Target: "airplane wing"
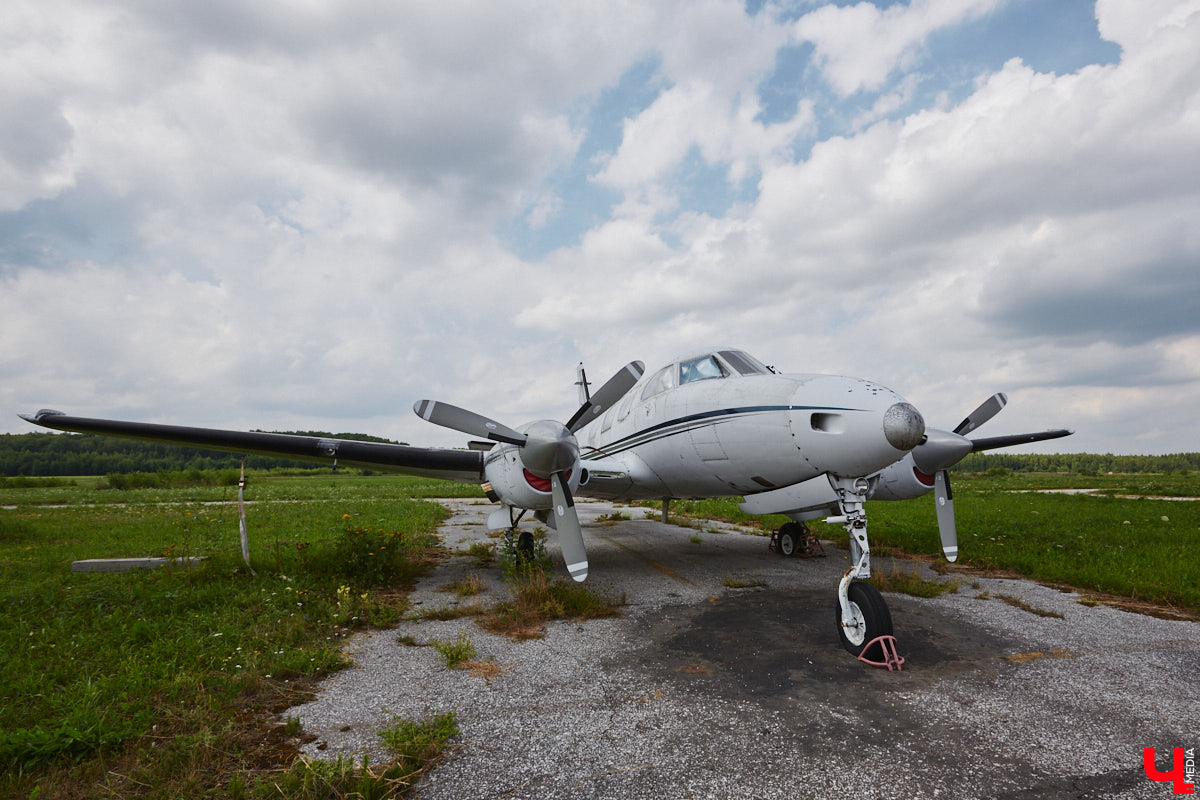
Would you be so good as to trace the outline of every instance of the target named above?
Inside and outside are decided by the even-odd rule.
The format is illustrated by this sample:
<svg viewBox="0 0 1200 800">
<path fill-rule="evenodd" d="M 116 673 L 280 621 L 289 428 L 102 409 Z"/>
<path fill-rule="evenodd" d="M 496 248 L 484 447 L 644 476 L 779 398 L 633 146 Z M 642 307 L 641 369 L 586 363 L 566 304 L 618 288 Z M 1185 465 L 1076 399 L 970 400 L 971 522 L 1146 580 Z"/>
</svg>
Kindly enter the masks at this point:
<svg viewBox="0 0 1200 800">
<path fill-rule="evenodd" d="M 483 454 L 477 451 L 411 447 L 404 445 L 285 434 L 235 431 L 76 417 L 44 408 L 33 415 L 19 415 L 25 420 L 44 427 L 67 431 L 152 441 L 243 454 L 265 455 L 319 463 L 360 467 L 472 483 L 483 483 Z"/>
</svg>

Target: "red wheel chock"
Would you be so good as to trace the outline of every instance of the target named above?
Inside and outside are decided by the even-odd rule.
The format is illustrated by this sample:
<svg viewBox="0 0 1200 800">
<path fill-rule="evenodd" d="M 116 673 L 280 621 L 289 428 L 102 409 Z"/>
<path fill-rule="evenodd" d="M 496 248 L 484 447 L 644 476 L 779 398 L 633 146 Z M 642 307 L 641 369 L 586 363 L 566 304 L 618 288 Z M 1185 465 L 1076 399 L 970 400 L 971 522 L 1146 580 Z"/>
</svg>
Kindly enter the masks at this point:
<svg viewBox="0 0 1200 800">
<path fill-rule="evenodd" d="M 886 666 L 889 671 L 901 671 L 905 659 L 898 653 L 895 636 L 890 635 L 884 635 L 871 640 L 863 649 L 858 657 L 860 661 L 873 666 Z M 865 655 L 875 645 L 879 646 L 884 659 L 877 661 L 869 659 Z"/>
</svg>

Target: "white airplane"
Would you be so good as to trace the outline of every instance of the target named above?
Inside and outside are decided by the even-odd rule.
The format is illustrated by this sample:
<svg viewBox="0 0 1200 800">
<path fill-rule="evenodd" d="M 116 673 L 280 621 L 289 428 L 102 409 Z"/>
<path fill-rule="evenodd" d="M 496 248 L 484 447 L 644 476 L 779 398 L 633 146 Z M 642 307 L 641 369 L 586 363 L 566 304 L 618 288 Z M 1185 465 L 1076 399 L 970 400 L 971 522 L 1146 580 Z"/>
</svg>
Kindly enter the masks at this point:
<svg viewBox="0 0 1200 800">
<path fill-rule="evenodd" d="M 73 417 L 47 408 L 21 418 L 45 427 L 327 463 L 351 465 L 480 484 L 497 507 L 489 517 L 489 528 L 513 531 L 529 510 L 556 530 L 568 573 L 579 582 L 589 574 L 586 549 L 573 498 L 577 495 L 622 501 L 662 499 L 665 513 L 670 499 L 739 496 L 747 514 L 784 514 L 793 520 L 777 533 L 778 551 L 794 555 L 807 520 L 824 517 L 848 530 L 852 564 L 837 589 L 838 630 L 843 646 L 857 657 L 879 637 L 892 635 L 891 617 L 882 595 L 864 580 L 870 576 L 870 553 L 864 504 L 868 499 L 899 500 L 934 492 L 943 551 L 950 562 L 957 558 L 957 541 L 948 469 L 969 453 L 1070 435 L 1066 429 L 977 440 L 964 437 L 997 414 L 1007 401 L 1002 393 L 988 399 L 951 431 L 928 428 L 918 410 L 889 388 L 858 378 L 813 374 L 780 374 L 742 350 L 718 349 L 679 359 L 645 377 L 642 362 L 629 363 L 592 394 L 581 366 L 579 375 L 581 406 L 565 424 L 550 420 L 535 421 L 515 429 L 454 405 L 422 399 L 413 410 L 427 421 L 480 438 L 463 451 L 283 434 L 244 432 Z"/>
</svg>

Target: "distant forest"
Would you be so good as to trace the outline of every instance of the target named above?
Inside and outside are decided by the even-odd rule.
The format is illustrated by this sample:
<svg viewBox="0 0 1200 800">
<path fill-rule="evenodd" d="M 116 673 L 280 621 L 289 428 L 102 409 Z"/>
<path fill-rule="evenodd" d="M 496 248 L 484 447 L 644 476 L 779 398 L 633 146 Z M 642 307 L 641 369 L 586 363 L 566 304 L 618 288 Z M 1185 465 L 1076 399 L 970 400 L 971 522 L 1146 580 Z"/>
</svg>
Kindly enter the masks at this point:
<svg viewBox="0 0 1200 800">
<path fill-rule="evenodd" d="M 979 473 L 995 470 L 1007 470 L 1013 472 L 1063 472 L 1084 475 L 1098 475 L 1110 473 L 1174 473 L 1200 469 L 1200 453 L 1183 453 L 1155 456 L 1148 455 L 1076 454 L 1036 454 L 1013 452 L 971 453 L 951 470 L 956 472 Z"/>
<path fill-rule="evenodd" d="M 76 476 L 122 474 L 126 473 L 239 468 L 242 456 L 231 453 L 88 434 L 64 434 L 30 433 L 0 435 L 0 476 Z M 302 468 L 306 466 L 322 468 L 318 463 L 251 455 L 246 458 L 247 469 Z M 289 434 L 397 444 L 387 439 L 361 434 L 312 431 L 294 431 Z"/>
<path fill-rule="evenodd" d="M 31 433 L 0 435 L 0 476 L 70 476 L 238 468 L 242 458 L 235 454 L 87 434 L 59 434 Z M 1011 452 L 972 453 L 953 469 L 957 472 L 986 472 L 1000 469 L 1015 472 L 1066 472 L 1087 475 L 1113 473 L 1158 473 L 1200 470 L 1200 453 L 1184 453 L 1158 456 L 1097 454 L 1035 454 Z M 246 461 L 248 469 L 302 468 L 306 462 L 250 455 Z M 292 434 L 392 443 L 388 440 L 362 434 L 297 431 Z"/>
</svg>

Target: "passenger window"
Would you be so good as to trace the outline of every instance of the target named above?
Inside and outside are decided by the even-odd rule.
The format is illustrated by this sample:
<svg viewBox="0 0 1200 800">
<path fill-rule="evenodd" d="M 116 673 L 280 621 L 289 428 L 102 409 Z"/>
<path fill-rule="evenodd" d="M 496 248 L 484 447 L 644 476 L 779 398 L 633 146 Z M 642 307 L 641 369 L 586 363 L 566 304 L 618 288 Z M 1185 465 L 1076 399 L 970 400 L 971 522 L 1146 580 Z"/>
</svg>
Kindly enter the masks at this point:
<svg viewBox="0 0 1200 800">
<path fill-rule="evenodd" d="M 616 412 L 616 408 L 611 408 L 604 417 L 602 425 L 602 432 L 606 432 L 611 429 Z"/>
<path fill-rule="evenodd" d="M 713 356 L 709 355 L 685 361 L 680 364 L 680 384 L 702 380 L 727 377 L 725 371 Z"/>
<path fill-rule="evenodd" d="M 674 369 L 675 365 L 669 365 L 661 370 L 653 376 L 644 389 L 640 396 L 641 400 L 646 400 L 675 386 L 675 378 Z"/>
</svg>

